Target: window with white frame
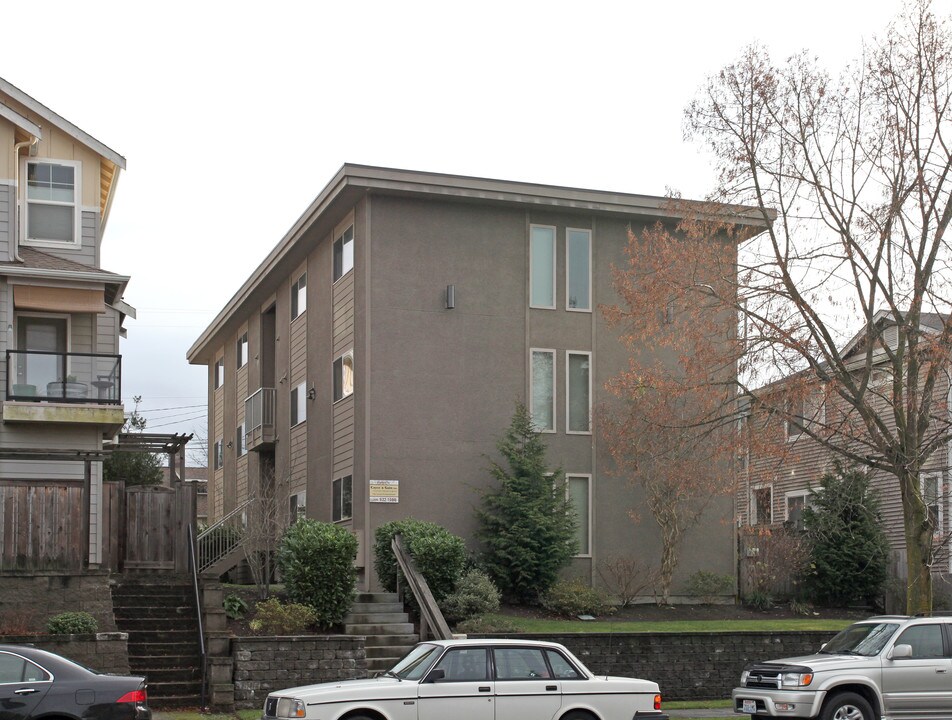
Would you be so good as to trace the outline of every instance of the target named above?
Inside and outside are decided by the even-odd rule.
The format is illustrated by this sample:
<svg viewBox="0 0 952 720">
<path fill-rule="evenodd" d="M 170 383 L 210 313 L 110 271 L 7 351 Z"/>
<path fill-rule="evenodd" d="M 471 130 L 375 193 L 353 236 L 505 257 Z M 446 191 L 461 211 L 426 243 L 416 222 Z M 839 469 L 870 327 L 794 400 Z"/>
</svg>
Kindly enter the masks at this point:
<svg viewBox="0 0 952 720">
<path fill-rule="evenodd" d="M 530 349 L 530 414 L 534 428 L 538 432 L 555 432 L 556 407 L 555 403 L 556 363 L 556 350 L 542 349 Z"/>
<path fill-rule="evenodd" d="M 352 475 L 347 475 L 333 481 L 332 514 L 332 520 L 336 522 L 352 518 Z"/>
<path fill-rule="evenodd" d="M 307 278 L 305 272 L 292 284 L 291 293 L 291 320 L 293 320 L 305 312 L 307 304 L 306 295 Z"/>
<path fill-rule="evenodd" d="M 246 365 L 248 361 L 248 333 L 246 332 L 238 338 L 236 346 L 236 355 L 237 369 L 240 369 Z"/>
<path fill-rule="evenodd" d="M 749 521 L 750 525 L 766 525 L 772 523 L 772 486 L 768 485 L 753 486 L 750 492 Z"/>
<path fill-rule="evenodd" d="M 291 425 L 292 427 L 305 421 L 307 416 L 306 409 L 306 400 L 307 394 L 305 385 L 307 384 L 303 382 L 292 388 L 290 400 L 291 410 Z"/>
<path fill-rule="evenodd" d="M 333 368 L 333 401 L 336 402 L 353 394 L 354 388 L 354 369 L 353 352 L 349 351 L 334 361 Z"/>
<path fill-rule="evenodd" d="M 803 530 L 803 512 L 807 507 L 811 507 L 811 491 L 805 489 L 785 492 L 785 521 L 794 527 L 799 530 Z"/>
<path fill-rule="evenodd" d="M 334 283 L 354 268 L 354 228 L 352 224 L 335 240 L 333 248 L 333 279 Z"/>
<path fill-rule="evenodd" d="M 591 247 L 592 231 L 587 229 L 566 228 L 566 309 L 578 311 L 590 311 L 592 306 L 591 297 Z"/>
<path fill-rule="evenodd" d="M 548 309 L 555 309 L 556 305 L 555 291 L 556 285 L 556 228 L 552 226 L 530 225 L 530 307 Z"/>
<path fill-rule="evenodd" d="M 942 472 L 925 472 L 920 474 L 920 484 L 923 501 L 926 506 L 933 528 L 933 534 L 941 534 L 943 530 L 944 514 L 943 502 L 944 494 L 942 484 Z"/>
<path fill-rule="evenodd" d="M 566 428 L 568 433 L 589 433 L 591 429 L 591 353 L 567 351 L 566 356 L 566 390 L 567 400 L 566 404 L 567 418 Z"/>
<path fill-rule="evenodd" d="M 214 452 L 213 456 L 214 460 L 214 469 L 219 470 L 223 468 L 223 439 L 217 439 L 214 444 Z"/>
<path fill-rule="evenodd" d="M 214 386 L 216 390 L 224 385 L 224 361 L 222 357 L 215 361 L 214 376 Z"/>
<path fill-rule="evenodd" d="M 81 243 L 81 162 L 63 160 L 53 161 L 24 160 L 26 179 L 26 211 L 23 218 L 23 243 L 44 246 L 68 246 L 79 247 Z"/>
<path fill-rule="evenodd" d="M 245 424 L 244 421 L 236 427 L 236 438 L 235 442 L 236 452 L 236 456 L 239 457 L 243 456 L 247 453 L 245 438 Z"/>
<path fill-rule="evenodd" d="M 576 523 L 577 556 L 591 556 L 591 475 L 585 475 L 566 475 L 566 490 L 569 503 L 575 513 Z"/>
</svg>

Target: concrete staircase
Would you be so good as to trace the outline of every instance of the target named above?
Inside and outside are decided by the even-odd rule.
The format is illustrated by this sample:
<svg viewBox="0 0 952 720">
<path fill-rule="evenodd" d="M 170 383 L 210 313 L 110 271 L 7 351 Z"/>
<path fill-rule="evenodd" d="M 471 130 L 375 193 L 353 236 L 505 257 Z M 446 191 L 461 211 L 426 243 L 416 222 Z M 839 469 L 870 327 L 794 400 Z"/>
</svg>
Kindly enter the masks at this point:
<svg viewBox="0 0 952 720">
<path fill-rule="evenodd" d="M 127 578 L 112 587 L 114 612 L 118 630 L 129 634 L 128 644 L 129 662 L 132 673 L 146 676 L 149 705 L 154 708 L 191 707 L 200 705 L 202 671 L 196 606 L 193 588 L 189 582 L 167 576 L 156 576 L 152 578 Z"/>
<path fill-rule="evenodd" d="M 414 633 L 414 627 L 396 593 L 359 593 L 349 615 L 344 618 L 345 635 L 362 635 L 366 637 L 367 668 L 370 675 L 389 669 L 419 641 L 419 636 Z"/>
</svg>

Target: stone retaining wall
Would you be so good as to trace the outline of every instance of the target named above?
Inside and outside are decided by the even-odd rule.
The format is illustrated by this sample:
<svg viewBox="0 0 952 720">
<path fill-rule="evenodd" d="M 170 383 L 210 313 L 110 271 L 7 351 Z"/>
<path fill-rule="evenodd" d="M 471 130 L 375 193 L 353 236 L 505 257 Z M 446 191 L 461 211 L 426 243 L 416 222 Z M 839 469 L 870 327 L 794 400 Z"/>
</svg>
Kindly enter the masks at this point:
<svg viewBox="0 0 952 720">
<path fill-rule="evenodd" d="M 90 613 L 98 621 L 98 629 L 103 632 L 117 632 L 114 616 L 109 574 L 104 571 L 91 571 L 83 575 L 73 575 L 57 573 L 44 574 L 40 573 L 24 576 L 4 574 L 0 582 L 0 610 L 13 613 L 26 622 L 28 629 L 37 632 L 44 632 L 48 618 L 61 613 L 83 611 Z"/>
<path fill-rule="evenodd" d="M 644 678 L 658 682 L 664 699 L 680 700 L 729 698 L 731 690 L 737 685 L 742 670 L 747 663 L 813 653 L 836 633 L 830 631 L 818 632 L 804 632 L 670 633 L 510 634 L 505 637 L 553 641 L 565 645 L 594 673 Z M 472 634 L 468 637 L 504 637 L 500 635 L 482 635 Z"/>
<path fill-rule="evenodd" d="M 0 636 L 0 643 L 9 644 L 30 644 L 38 648 L 59 654 L 80 664 L 105 673 L 130 674 L 127 642 L 129 634 L 116 632 L 108 633 L 65 635 Z"/>
<path fill-rule="evenodd" d="M 337 680 L 367 677 L 367 663 L 363 636 L 336 636 L 245 637 L 232 639 L 232 655 L 234 659 L 234 699 L 236 708 L 261 708 L 269 691 L 278 689 Z"/>
</svg>

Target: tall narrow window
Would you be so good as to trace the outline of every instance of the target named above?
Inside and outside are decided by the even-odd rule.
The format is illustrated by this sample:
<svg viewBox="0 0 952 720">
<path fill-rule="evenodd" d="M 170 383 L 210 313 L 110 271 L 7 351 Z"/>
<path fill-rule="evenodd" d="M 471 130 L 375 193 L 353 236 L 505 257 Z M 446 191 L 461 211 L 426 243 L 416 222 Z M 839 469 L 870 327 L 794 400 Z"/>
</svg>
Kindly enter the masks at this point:
<svg viewBox="0 0 952 720">
<path fill-rule="evenodd" d="M 750 507 L 750 516 L 749 521 L 751 525 L 764 525 L 772 523 L 772 487 L 768 485 L 763 486 L 759 486 L 751 488 Z"/>
<path fill-rule="evenodd" d="M 306 289 L 307 281 L 305 272 L 293 283 L 291 291 L 291 320 L 295 319 L 306 310 L 307 303 L 306 296 Z"/>
<path fill-rule="evenodd" d="M 352 394 L 354 390 L 354 371 L 353 352 L 348 352 L 334 362 L 333 371 L 333 401 L 336 402 Z"/>
<path fill-rule="evenodd" d="M 591 353 L 567 352 L 567 377 L 567 433 L 590 433 L 591 397 L 591 382 L 590 373 Z"/>
<path fill-rule="evenodd" d="M 246 454 L 245 431 L 245 424 L 243 421 L 236 429 L 236 438 L 235 442 L 236 452 L 236 456 L 240 457 Z"/>
<path fill-rule="evenodd" d="M 248 361 L 248 335 L 247 332 L 238 338 L 236 346 L 236 356 L 237 368 L 239 369 L 245 366 Z"/>
<path fill-rule="evenodd" d="M 79 208 L 81 168 L 79 163 L 66 161 L 54 162 L 27 161 L 26 166 L 27 182 L 26 186 L 25 243 L 34 242 L 41 245 L 66 245 L 79 246 L 81 242 L 79 215 Z"/>
<path fill-rule="evenodd" d="M 351 225 L 342 235 L 335 240 L 333 252 L 334 260 L 334 268 L 333 279 L 335 282 L 350 271 L 354 265 L 354 229 Z"/>
<path fill-rule="evenodd" d="M 290 525 L 306 517 L 306 491 L 301 491 L 300 493 L 292 494 L 289 500 L 289 515 Z"/>
<path fill-rule="evenodd" d="M 943 530 L 943 504 L 942 500 L 943 496 L 941 478 L 941 473 L 935 472 L 922 473 L 920 477 L 922 497 L 933 525 L 933 534 L 940 534 Z"/>
<path fill-rule="evenodd" d="M 306 392 L 305 383 L 301 383 L 292 389 L 290 401 L 291 407 L 291 426 L 294 426 L 306 420 Z"/>
<path fill-rule="evenodd" d="M 214 444 L 214 469 L 217 470 L 222 469 L 223 465 L 223 439 L 218 439 Z"/>
<path fill-rule="evenodd" d="M 591 555 L 591 500 L 590 491 L 591 475 L 568 475 L 567 480 L 567 491 L 570 504 L 576 514 L 577 528 L 576 526 L 577 555 L 586 556 Z"/>
<path fill-rule="evenodd" d="M 811 506 L 809 490 L 798 490 L 785 493 L 786 507 L 786 522 L 798 530 L 803 530 L 803 513 L 804 509 Z"/>
<path fill-rule="evenodd" d="M 224 383 L 224 362 L 223 357 L 215 361 L 215 389 L 221 388 Z"/>
<path fill-rule="evenodd" d="M 533 349 L 531 353 L 530 374 L 530 413 L 535 430 L 542 432 L 555 432 L 555 350 Z"/>
<path fill-rule="evenodd" d="M 555 309 L 556 303 L 555 297 L 556 255 L 556 228 L 551 226 L 530 225 L 530 306 L 538 308 Z"/>
<path fill-rule="evenodd" d="M 566 232 L 566 307 L 570 310 L 591 310 L 591 230 L 568 228 Z"/>
<path fill-rule="evenodd" d="M 332 518 L 334 522 L 352 518 L 352 476 L 348 475 L 337 479 L 333 481 Z"/>
<path fill-rule="evenodd" d="M 54 397 L 63 397 L 66 391 L 63 382 L 67 377 L 66 354 L 68 350 L 69 320 L 64 317 L 18 315 L 16 319 L 17 329 L 16 383 L 26 386 L 32 386 L 32 393 Z"/>
</svg>

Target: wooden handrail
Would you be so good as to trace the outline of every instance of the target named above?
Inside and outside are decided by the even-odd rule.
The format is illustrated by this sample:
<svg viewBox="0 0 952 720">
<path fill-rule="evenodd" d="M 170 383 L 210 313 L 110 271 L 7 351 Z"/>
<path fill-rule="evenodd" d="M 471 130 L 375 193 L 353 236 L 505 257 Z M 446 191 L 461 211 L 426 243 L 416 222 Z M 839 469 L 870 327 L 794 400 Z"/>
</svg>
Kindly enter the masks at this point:
<svg viewBox="0 0 952 720">
<path fill-rule="evenodd" d="M 420 607 L 421 617 L 421 640 L 425 640 L 429 630 L 436 639 L 452 639 L 452 634 L 431 592 L 425 579 L 417 569 L 413 560 L 403 544 L 400 533 L 393 536 L 391 546 L 398 564 Z"/>
</svg>

